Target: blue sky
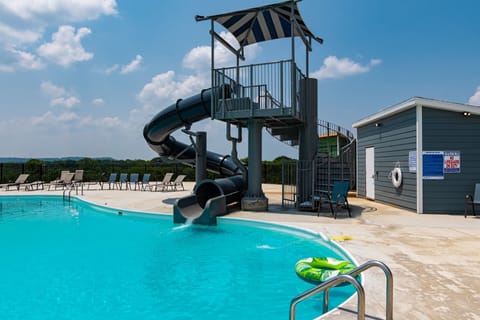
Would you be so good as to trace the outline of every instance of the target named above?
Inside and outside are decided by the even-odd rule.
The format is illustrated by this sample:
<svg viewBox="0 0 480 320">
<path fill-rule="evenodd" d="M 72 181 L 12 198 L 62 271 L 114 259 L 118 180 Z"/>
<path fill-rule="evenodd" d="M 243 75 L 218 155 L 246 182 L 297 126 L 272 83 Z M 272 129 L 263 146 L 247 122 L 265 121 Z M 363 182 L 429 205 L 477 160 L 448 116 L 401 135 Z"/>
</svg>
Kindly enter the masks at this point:
<svg viewBox="0 0 480 320">
<path fill-rule="evenodd" d="M 157 1 L 97 0 L 0 0 L 0 134 L 2 138 L 0 157 L 110 156 L 120 159 L 150 159 L 156 156 L 143 140 L 142 131 L 144 125 L 152 116 L 178 99 L 188 97 L 209 86 L 209 22 L 195 22 L 194 15 L 210 15 L 272 3 L 268 1 L 168 0 Z M 318 78 L 319 119 L 330 121 L 351 130 L 352 123 L 381 109 L 416 96 L 480 105 L 480 24 L 478 18 L 480 4 L 477 0 L 441 1 L 417 0 L 392 1 L 376 0 L 303 0 L 298 5 L 305 22 L 312 32 L 325 40 L 324 45 L 314 44 L 310 59 L 310 74 Z M 274 61 L 290 57 L 289 40 L 276 40 L 247 47 L 247 63 Z M 192 129 L 208 131 L 208 149 L 220 153 L 229 153 L 231 148 L 225 139 L 225 128 L 222 123 L 206 120 L 195 125 Z M 281 155 L 296 157 L 298 151 L 264 134 L 263 145 L 263 158 L 269 160 Z M 233 57 L 218 47 L 218 55 L 226 65 L 233 64 Z M 246 157 L 247 144 L 243 142 L 239 147 L 240 157 Z M 183 135 L 176 133 L 175 138 L 187 141 Z"/>
</svg>

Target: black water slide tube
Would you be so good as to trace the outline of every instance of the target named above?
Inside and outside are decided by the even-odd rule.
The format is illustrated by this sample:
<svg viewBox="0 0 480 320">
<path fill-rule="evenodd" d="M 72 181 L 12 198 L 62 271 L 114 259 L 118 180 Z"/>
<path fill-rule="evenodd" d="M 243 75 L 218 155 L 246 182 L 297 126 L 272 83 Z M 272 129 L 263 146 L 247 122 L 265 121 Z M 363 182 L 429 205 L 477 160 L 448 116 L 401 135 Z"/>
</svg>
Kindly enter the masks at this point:
<svg viewBox="0 0 480 320">
<path fill-rule="evenodd" d="M 195 155 L 194 147 L 175 140 L 170 134 L 183 127 L 189 128 L 193 123 L 207 118 L 211 116 L 211 105 L 212 93 L 216 96 L 228 97 L 232 93 L 229 86 L 201 90 L 201 93 L 185 99 L 180 99 L 175 103 L 159 112 L 144 128 L 143 135 L 149 146 L 162 157 L 174 158 L 177 162 L 182 162 L 188 165 L 194 165 Z M 237 164 L 229 155 L 224 156 L 211 152 L 207 152 L 207 169 L 225 176 L 230 176 L 230 178 L 213 180 L 207 179 L 198 183 L 194 190 L 195 195 L 186 201 L 180 201 L 175 205 L 174 210 L 178 210 L 186 219 L 198 219 L 203 215 L 202 210 L 209 206 L 209 200 L 218 197 L 223 197 L 226 204 L 239 200 L 245 186 L 241 168 Z M 216 216 L 227 210 L 222 207 L 219 212 L 207 213 Z M 215 224 L 210 221 L 204 224 Z"/>
<path fill-rule="evenodd" d="M 174 158 L 177 161 L 192 165 L 195 158 L 195 152 L 194 148 L 181 142 L 175 140 L 170 134 L 183 127 L 189 128 L 193 123 L 207 118 L 211 116 L 211 106 L 212 90 L 215 90 L 215 96 L 228 96 L 230 93 L 229 87 L 220 87 L 212 89 L 204 89 L 198 94 L 186 99 L 180 99 L 175 103 L 164 109 L 155 116 L 150 122 L 145 125 L 143 133 L 145 139 L 151 148 L 162 157 Z M 207 152 L 207 169 L 222 175 L 230 176 L 234 175 L 241 174 L 240 168 L 238 166 L 229 155 L 222 155 L 211 152 Z M 222 94 L 221 90 L 225 91 Z"/>
</svg>

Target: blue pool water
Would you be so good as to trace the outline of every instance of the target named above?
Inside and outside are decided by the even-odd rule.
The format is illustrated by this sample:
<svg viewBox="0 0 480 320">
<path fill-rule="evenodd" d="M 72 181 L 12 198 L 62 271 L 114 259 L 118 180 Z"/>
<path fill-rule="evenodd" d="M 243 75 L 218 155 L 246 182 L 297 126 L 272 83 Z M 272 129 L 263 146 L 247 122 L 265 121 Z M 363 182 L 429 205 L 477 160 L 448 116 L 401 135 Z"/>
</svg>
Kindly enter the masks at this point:
<svg viewBox="0 0 480 320">
<path fill-rule="evenodd" d="M 0 314 L 2 319 L 20 319 L 25 320 L 48 319 L 102 320 L 149 319 L 288 319 L 290 300 L 312 286 L 296 277 L 294 266 L 299 259 L 311 256 L 329 256 L 345 259 L 345 255 L 335 246 L 330 247 L 318 236 L 301 231 L 267 224 L 221 219 L 217 227 L 187 226 L 173 225 L 171 216 L 156 216 L 126 212 L 120 215 L 114 210 L 99 207 L 77 200 L 65 204 L 60 197 L 9 197 L 0 197 Z M 297 319 L 312 319 L 322 313 L 322 294 L 313 299 L 300 303 L 297 308 Z M 350 286 L 333 289 L 330 294 L 330 307 L 337 305 L 354 293 Z"/>
</svg>

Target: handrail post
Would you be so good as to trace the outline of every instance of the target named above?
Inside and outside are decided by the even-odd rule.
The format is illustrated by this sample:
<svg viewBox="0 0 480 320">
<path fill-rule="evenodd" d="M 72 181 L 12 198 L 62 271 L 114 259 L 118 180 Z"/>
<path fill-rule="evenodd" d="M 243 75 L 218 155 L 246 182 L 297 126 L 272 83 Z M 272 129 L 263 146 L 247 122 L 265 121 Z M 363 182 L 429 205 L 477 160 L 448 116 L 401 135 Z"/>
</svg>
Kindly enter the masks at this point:
<svg viewBox="0 0 480 320">
<path fill-rule="evenodd" d="M 386 280 L 386 320 L 393 320 L 393 275 L 390 269 L 387 265 L 380 261 L 376 260 L 372 260 L 363 264 L 349 273 L 348 274 L 354 277 L 368 269 L 375 266 L 383 270 L 385 274 Z"/>
<path fill-rule="evenodd" d="M 358 310 L 357 319 L 360 320 L 365 320 L 365 293 L 364 289 L 360 283 L 353 277 L 351 275 L 345 274 L 332 278 L 313 288 L 308 290 L 292 299 L 290 309 L 290 320 L 295 320 L 296 305 L 301 302 L 307 299 L 320 292 L 344 282 L 348 282 L 354 286 L 357 291 L 357 306 Z"/>
<path fill-rule="evenodd" d="M 329 292 L 330 288 L 326 288 L 324 292 L 323 310 L 323 314 L 324 313 L 328 312 L 329 298 Z"/>
</svg>

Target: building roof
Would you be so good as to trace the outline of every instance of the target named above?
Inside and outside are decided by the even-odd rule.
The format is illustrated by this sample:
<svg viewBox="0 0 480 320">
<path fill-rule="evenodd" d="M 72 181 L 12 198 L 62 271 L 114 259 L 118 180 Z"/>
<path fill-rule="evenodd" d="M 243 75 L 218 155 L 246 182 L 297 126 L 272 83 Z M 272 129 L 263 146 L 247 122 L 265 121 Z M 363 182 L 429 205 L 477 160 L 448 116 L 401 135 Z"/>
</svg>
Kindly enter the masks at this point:
<svg viewBox="0 0 480 320">
<path fill-rule="evenodd" d="M 414 107 L 419 106 L 441 110 L 449 111 L 453 112 L 468 113 L 474 115 L 480 115 L 480 107 L 466 104 L 457 103 L 438 100 L 420 97 L 414 97 L 405 101 L 387 108 L 383 109 L 376 113 L 372 115 L 366 117 L 356 122 L 352 126 L 355 128 L 361 127 L 371 123 L 376 122 L 381 119 L 397 114 Z"/>
</svg>

